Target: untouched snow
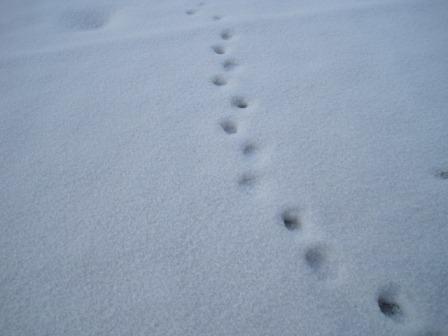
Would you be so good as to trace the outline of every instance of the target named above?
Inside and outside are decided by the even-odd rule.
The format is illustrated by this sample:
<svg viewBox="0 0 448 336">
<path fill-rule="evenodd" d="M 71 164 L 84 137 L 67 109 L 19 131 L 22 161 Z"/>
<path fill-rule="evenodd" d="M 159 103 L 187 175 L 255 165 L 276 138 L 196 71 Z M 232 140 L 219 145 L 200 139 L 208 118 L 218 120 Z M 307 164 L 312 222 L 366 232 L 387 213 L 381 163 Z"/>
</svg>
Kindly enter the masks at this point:
<svg viewBox="0 0 448 336">
<path fill-rule="evenodd" d="M 192 335 L 292 335 L 385 335 L 448 336 L 448 2 L 444 0 L 301 0 L 107 1 L 10 0 L 0 2 L 0 335 Z"/>
</svg>

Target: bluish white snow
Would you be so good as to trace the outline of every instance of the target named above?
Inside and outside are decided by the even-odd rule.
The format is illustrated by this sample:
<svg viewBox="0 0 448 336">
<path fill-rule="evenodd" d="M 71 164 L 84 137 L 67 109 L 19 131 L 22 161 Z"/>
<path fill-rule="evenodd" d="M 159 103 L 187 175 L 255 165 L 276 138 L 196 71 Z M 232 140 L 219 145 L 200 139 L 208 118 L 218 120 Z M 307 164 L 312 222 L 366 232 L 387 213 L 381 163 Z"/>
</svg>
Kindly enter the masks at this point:
<svg viewBox="0 0 448 336">
<path fill-rule="evenodd" d="M 88 0 L 5 0 L 0 2 L 0 336 L 42 336 L 46 335 L 245 336 L 448 336 L 448 2 L 444 0 L 165 0 Z"/>
</svg>

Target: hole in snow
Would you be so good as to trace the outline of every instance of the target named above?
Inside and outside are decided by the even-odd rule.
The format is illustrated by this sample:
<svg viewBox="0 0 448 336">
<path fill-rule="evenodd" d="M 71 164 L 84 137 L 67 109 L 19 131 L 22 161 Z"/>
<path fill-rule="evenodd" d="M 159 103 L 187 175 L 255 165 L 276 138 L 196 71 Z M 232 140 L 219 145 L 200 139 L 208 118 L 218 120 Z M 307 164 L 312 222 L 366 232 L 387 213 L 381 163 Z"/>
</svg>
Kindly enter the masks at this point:
<svg viewBox="0 0 448 336">
<path fill-rule="evenodd" d="M 219 86 L 223 86 L 227 84 L 227 80 L 222 76 L 221 75 L 217 75 L 213 77 L 212 78 L 211 80 L 214 85 Z"/>
<path fill-rule="evenodd" d="M 398 302 L 398 288 L 392 284 L 390 284 L 382 288 L 379 293 L 377 299 L 377 303 L 380 311 L 387 317 L 397 322 L 401 322 L 404 317 L 404 313 L 402 308 Z"/>
<path fill-rule="evenodd" d="M 232 31 L 231 31 L 227 29 L 225 30 L 223 30 L 220 35 L 223 40 L 230 40 L 233 36 L 233 35 Z"/>
<path fill-rule="evenodd" d="M 337 261 L 333 251 L 329 247 L 329 246 L 323 243 L 316 243 L 311 246 L 307 248 L 305 252 L 304 259 L 306 264 L 312 272 L 316 275 L 319 280 L 325 280 L 330 278 L 334 279 L 337 275 L 338 267 Z"/>
<path fill-rule="evenodd" d="M 241 175 L 238 180 L 238 185 L 244 187 L 249 187 L 254 185 L 257 179 L 257 177 L 254 173 L 250 172 L 246 172 Z"/>
<path fill-rule="evenodd" d="M 436 177 L 438 177 L 440 179 L 447 180 L 448 178 L 448 170 L 440 170 L 436 172 Z"/>
<path fill-rule="evenodd" d="M 296 209 L 287 209 L 289 210 L 285 210 L 282 214 L 282 220 L 284 225 L 287 229 L 291 231 L 296 230 L 301 228 L 301 221 L 299 215 L 299 211 Z M 310 258 L 312 259 L 313 257 L 312 252 L 310 252 Z"/>
<path fill-rule="evenodd" d="M 236 60 L 232 59 L 226 59 L 222 64 L 224 70 L 229 71 L 233 70 L 238 64 L 237 64 Z"/>
<path fill-rule="evenodd" d="M 232 105 L 238 108 L 243 109 L 247 108 L 248 107 L 248 103 L 246 99 L 244 97 L 238 96 L 236 96 L 232 98 Z"/>
<path fill-rule="evenodd" d="M 399 305 L 391 300 L 388 299 L 384 297 L 379 297 L 378 300 L 378 305 L 382 313 L 388 317 L 393 318 L 401 314 L 401 309 Z"/>
<path fill-rule="evenodd" d="M 225 48 L 223 46 L 219 45 L 214 45 L 216 46 L 212 46 L 213 51 L 217 54 L 221 55 L 225 53 Z"/>
<path fill-rule="evenodd" d="M 251 142 L 246 142 L 242 147 L 242 152 L 244 156 L 253 156 L 258 149 L 257 145 L 255 143 Z"/>
<path fill-rule="evenodd" d="M 103 9 L 84 9 L 80 10 L 76 10 L 67 12 L 61 18 L 64 25 L 71 30 L 78 31 L 83 31 L 96 30 L 101 28 L 107 24 L 110 18 L 110 11 Z"/>
<path fill-rule="evenodd" d="M 220 122 L 220 125 L 222 129 L 223 129 L 225 133 L 230 134 L 228 135 L 237 133 L 237 124 L 234 122 L 230 120 L 224 120 Z"/>
<path fill-rule="evenodd" d="M 305 254 L 305 259 L 307 264 L 311 269 L 315 271 L 319 271 L 323 266 L 326 261 L 327 258 L 325 249 L 320 246 L 314 246 L 309 248 L 308 248 Z"/>
</svg>

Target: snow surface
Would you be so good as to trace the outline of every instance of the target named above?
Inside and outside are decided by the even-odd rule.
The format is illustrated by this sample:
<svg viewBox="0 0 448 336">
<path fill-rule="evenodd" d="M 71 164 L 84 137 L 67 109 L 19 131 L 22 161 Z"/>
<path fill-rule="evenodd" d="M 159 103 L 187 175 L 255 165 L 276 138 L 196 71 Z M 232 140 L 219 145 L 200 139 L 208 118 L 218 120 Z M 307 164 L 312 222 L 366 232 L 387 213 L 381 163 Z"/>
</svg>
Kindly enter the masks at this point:
<svg viewBox="0 0 448 336">
<path fill-rule="evenodd" d="M 297 0 L 111 1 L 5 0 L 0 2 L 0 335 L 246 335 L 390 335 L 435 336 L 448 335 L 448 2 L 444 0 Z"/>
</svg>

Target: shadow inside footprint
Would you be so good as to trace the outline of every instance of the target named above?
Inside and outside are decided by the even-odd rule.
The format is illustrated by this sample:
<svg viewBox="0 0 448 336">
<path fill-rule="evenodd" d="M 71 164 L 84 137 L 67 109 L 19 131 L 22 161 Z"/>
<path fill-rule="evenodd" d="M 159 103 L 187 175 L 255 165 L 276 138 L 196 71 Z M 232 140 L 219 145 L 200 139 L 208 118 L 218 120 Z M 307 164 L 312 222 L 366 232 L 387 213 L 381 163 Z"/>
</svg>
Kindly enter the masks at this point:
<svg viewBox="0 0 448 336">
<path fill-rule="evenodd" d="M 242 152 L 244 156 L 249 157 L 250 157 L 254 156 L 258 149 L 258 147 L 255 143 L 251 142 L 248 142 L 244 143 L 241 149 Z"/>
<path fill-rule="evenodd" d="M 69 11 L 65 12 L 61 17 L 61 21 L 64 26 L 70 30 L 75 31 L 86 31 L 97 30 L 105 26 L 109 22 L 110 18 L 110 11 L 106 9 L 100 8 L 91 8 L 89 9 L 85 9 Z"/>
<path fill-rule="evenodd" d="M 233 36 L 233 34 L 231 30 L 227 29 L 225 30 L 224 30 L 220 33 L 220 37 L 224 40 L 230 40 Z"/>
<path fill-rule="evenodd" d="M 238 179 L 238 185 L 242 187 L 249 187 L 254 186 L 257 180 L 257 176 L 254 173 L 250 172 L 245 172 L 247 173 L 243 173 Z"/>
<path fill-rule="evenodd" d="M 334 255 L 333 251 L 329 247 L 329 246 L 323 243 L 316 243 L 306 249 L 304 257 L 305 262 L 309 269 L 316 275 L 319 280 L 323 280 L 332 279 L 336 278 L 338 270 L 337 258 Z"/>
<path fill-rule="evenodd" d="M 249 105 L 247 99 L 241 96 L 234 96 L 231 101 L 231 105 L 240 109 L 246 109 Z"/>
<path fill-rule="evenodd" d="M 290 231 L 299 230 L 302 226 L 302 225 L 299 212 L 297 209 L 291 209 L 284 210 L 281 216 L 282 217 L 282 221 L 286 229 Z M 310 258 L 314 257 L 313 256 L 310 252 Z"/>
<path fill-rule="evenodd" d="M 222 64 L 224 70 L 229 71 L 233 70 L 238 64 L 236 60 L 232 59 L 226 59 Z"/>
<path fill-rule="evenodd" d="M 212 49 L 216 54 L 221 55 L 225 54 L 225 48 L 223 46 L 219 45 L 215 45 L 211 47 L 213 48 Z"/>
<path fill-rule="evenodd" d="M 185 13 L 188 15 L 194 15 L 196 12 L 196 10 L 192 9 L 188 9 L 190 10 L 186 10 Z"/>
<path fill-rule="evenodd" d="M 448 178 L 448 170 L 440 170 L 435 173 L 435 175 L 436 177 L 443 180 L 447 180 Z"/>
<path fill-rule="evenodd" d="M 234 121 L 227 119 L 220 122 L 220 125 L 224 132 L 230 135 L 232 134 L 236 134 L 237 132 L 237 125 Z"/>
<path fill-rule="evenodd" d="M 392 318 L 393 317 L 398 315 L 401 314 L 401 310 L 400 306 L 396 303 L 392 301 L 382 297 L 378 297 L 378 305 L 382 313 L 387 316 Z"/>
<path fill-rule="evenodd" d="M 227 84 L 227 80 L 223 77 L 225 76 L 218 75 L 216 75 L 212 77 L 211 81 L 214 85 L 219 86 L 223 86 Z"/>
<path fill-rule="evenodd" d="M 322 269 L 323 268 L 327 258 L 326 256 L 326 252 L 323 248 L 318 246 L 314 246 L 314 247 L 308 249 L 305 254 L 305 259 L 308 266 L 314 271 L 318 271 Z"/>
<path fill-rule="evenodd" d="M 399 288 L 393 284 L 391 284 L 382 287 L 379 292 L 377 297 L 377 301 L 378 307 L 381 313 L 387 317 L 397 322 L 402 322 L 404 318 L 404 312 L 401 306 L 398 302 Z"/>
<path fill-rule="evenodd" d="M 211 18 L 215 21 L 217 21 L 222 19 L 222 16 L 220 15 L 215 15 Z"/>
</svg>

